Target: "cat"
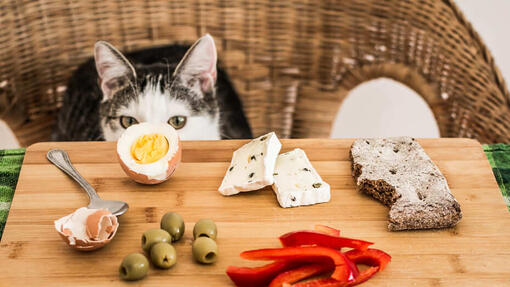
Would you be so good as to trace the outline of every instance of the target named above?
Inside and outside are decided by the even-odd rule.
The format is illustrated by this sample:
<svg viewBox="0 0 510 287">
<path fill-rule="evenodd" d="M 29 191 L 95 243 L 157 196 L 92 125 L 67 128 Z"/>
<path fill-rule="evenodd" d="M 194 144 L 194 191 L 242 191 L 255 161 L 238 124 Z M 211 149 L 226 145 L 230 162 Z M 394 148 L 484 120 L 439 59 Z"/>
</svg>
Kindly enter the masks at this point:
<svg viewBox="0 0 510 287">
<path fill-rule="evenodd" d="M 252 138 L 251 130 L 243 111 L 242 105 L 226 73 L 217 66 L 217 52 L 213 38 L 208 33 L 191 46 L 173 45 L 142 50 L 124 55 L 109 43 L 102 41 L 96 43 L 94 49 L 94 58 L 81 65 L 70 78 L 52 137 L 55 141 L 78 141 L 99 140 L 114 141 L 118 139 L 125 129 L 134 124 L 142 122 L 167 123 L 174 127 L 182 140 L 202 140 Z"/>
</svg>

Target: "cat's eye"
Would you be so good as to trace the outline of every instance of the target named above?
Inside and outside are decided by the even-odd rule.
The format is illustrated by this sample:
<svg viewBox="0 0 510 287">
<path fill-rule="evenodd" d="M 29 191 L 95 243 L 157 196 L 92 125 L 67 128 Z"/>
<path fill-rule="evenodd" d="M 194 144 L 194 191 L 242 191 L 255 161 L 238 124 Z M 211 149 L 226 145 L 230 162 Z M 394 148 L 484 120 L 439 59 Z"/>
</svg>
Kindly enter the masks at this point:
<svg viewBox="0 0 510 287">
<path fill-rule="evenodd" d="M 138 124 L 138 122 L 135 118 L 128 116 L 121 116 L 120 119 L 120 123 L 123 128 L 126 129 L 130 126 L 136 124 Z"/>
<path fill-rule="evenodd" d="M 168 124 L 169 124 L 176 129 L 180 129 L 184 127 L 186 123 L 187 118 L 184 116 L 173 116 L 168 120 Z"/>
</svg>

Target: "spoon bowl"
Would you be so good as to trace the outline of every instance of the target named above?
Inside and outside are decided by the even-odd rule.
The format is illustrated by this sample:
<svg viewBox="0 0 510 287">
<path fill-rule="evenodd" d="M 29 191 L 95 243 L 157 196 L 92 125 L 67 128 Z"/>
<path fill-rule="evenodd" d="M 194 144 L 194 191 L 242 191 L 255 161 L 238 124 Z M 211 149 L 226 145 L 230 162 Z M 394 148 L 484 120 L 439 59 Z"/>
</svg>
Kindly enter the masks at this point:
<svg viewBox="0 0 510 287">
<path fill-rule="evenodd" d="M 121 201 L 107 200 L 102 200 L 98 195 L 94 188 L 85 180 L 73 166 L 70 160 L 68 154 L 64 150 L 58 149 L 53 149 L 47 152 L 47 159 L 64 172 L 80 184 L 80 185 L 87 193 L 89 195 L 90 201 L 89 205 L 87 207 L 91 209 L 106 209 L 110 211 L 113 215 L 118 216 L 122 215 L 129 209 L 129 205 L 125 202 Z"/>
<path fill-rule="evenodd" d="M 110 211 L 113 215 L 118 216 L 119 216 L 125 213 L 129 208 L 128 204 L 127 203 L 122 201 L 108 200 L 91 200 L 91 201 L 87 207 L 87 208 L 92 209 L 106 209 Z"/>
</svg>

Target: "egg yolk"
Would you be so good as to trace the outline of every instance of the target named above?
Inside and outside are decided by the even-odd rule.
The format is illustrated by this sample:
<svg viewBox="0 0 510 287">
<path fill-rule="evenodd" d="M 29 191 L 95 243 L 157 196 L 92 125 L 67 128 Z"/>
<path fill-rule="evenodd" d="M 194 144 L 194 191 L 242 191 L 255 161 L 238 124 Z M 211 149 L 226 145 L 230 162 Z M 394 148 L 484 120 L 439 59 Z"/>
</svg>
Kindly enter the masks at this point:
<svg viewBox="0 0 510 287">
<path fill-rule="evenodd" d="M 136 163 L 143 164 L 147 164 L 155 162 L 162 158 L 168 151 L 169 147 L 168 141 L 164 135 L 158 134 L 150 134 L 141 136 L 132 144 L 131 149 L 131 154 Z"/>
</svg>

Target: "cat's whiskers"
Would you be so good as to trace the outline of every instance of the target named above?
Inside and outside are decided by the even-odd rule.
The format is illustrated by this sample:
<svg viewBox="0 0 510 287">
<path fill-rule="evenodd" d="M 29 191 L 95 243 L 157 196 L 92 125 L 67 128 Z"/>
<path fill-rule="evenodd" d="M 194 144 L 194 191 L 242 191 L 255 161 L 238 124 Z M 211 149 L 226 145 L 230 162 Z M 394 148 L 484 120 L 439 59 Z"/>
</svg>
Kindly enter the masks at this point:
<svg viewBox="0 0 510 287">
<path fill-rule="evenodd" d="M 93 137 L 89 140 L 94 141 L 100 141 L 104 140 L 102 135 L 97 135 Z"/>
<path fill-rule="evenodd" d="M 228 135 L 223 132 L 220 132 L 220 135 L 221 139 L 233 139 L 232 137 Z"/>
</svg>

